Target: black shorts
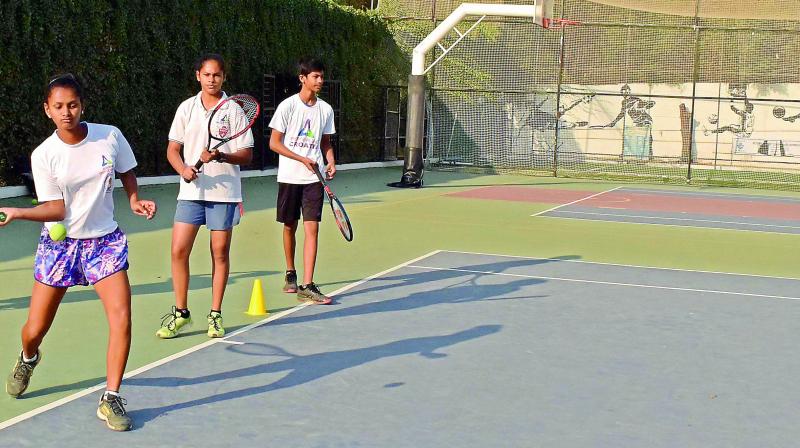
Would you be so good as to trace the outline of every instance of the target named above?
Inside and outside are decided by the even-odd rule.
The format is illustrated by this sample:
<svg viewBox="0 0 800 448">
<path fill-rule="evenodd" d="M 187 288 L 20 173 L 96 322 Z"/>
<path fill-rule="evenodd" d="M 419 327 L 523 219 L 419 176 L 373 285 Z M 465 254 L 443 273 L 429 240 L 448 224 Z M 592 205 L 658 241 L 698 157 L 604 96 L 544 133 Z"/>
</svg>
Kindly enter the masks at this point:
<svg viewBox="0 0 800 448">
<path fill-rule="evenodd" d="M 290 224 L 299 220 L 301 212 L 304 221 L 321 221 L 323 205 L 323 188 L 322 184 L 318 182 L 310 184 L 291 184 L 278 182 L 279 187 L 277 199 L 277 221 L 286 224 Z"/>
</svg>

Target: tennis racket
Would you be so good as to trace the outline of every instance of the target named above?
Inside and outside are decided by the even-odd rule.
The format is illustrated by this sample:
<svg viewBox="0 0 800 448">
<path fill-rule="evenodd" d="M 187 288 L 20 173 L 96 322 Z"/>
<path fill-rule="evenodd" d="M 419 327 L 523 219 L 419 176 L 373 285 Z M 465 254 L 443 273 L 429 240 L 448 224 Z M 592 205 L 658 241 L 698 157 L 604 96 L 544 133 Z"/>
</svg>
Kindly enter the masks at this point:
<svg viewBox="0 0 800 448">
<path fill-rule="evenodd" d="M 225 143 L 240 136 L 251 128 L 259 114 L 260 108 L 257 100 L 250 95 L 240 94 L 228 97 L 217 105 L 212 112 L 208 122 L 208 141 L 206 150 L 212 152 Z M 199 159 L 194 167 L 198 170 L 202 167 L 203 162 Z M 212 140 L 219 142 L 211 148 Z"/>
<path fill-rule="evenodd" d="M 317 165 L 314 165 L 314 171 L 319 180 L 322 184 L 325 192 L 328 196 L 330 205 L 337 225 L 346 241 L 353 241 L 353 230 L 350 221 L 342 204 L 330 188 L 320 171 Z"/>
</svg>

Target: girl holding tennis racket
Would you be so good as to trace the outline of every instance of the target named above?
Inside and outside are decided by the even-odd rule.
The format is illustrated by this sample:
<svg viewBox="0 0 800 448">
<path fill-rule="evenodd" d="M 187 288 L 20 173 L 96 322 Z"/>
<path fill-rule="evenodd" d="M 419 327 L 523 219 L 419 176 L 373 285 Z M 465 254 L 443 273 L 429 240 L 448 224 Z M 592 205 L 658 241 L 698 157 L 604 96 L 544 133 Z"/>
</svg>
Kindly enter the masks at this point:
<svg viewBox="0 0 800 448">
<path fill-rule="evenodd" d="M 200 92 L 179 105 L 169 132 L 167 157 L 171 165 L 185 182 L 181 181 L 172 234 L 171 260 L 175 305 L 164 317 L 156 335 L 163 339 L 175 338 L 192 320 L 188 307 L 189 259 L 200 226 L 204 225 L 210 230 L 212 267 L 212 304 L 207 319 L 209 337 L 222 337 L 225 333 L 221 312 L 222 302 L 230 270 L 229 256 L 233 227 L 239 223 L 242 199 L 240 165 L 248 164 L 252 157 L 253 137 L 250 127 L 255 118 L 252 114 L 241 114 L 244 108 L 228 100 L 222 89 L 226 71 L 224 59 L 219 54 L 206 54 L 199 59 L 195 67 L 195 76 L 200 85 Z M 241 130 L 245 132 L 211 151 L 207 150 L 211 139 L 235 134 Z"/>
<path fill-rule="evenodd" d="M 54 319 L 58 307 L 68 288 L 77 285 L 93 285 L 104 307 L 109 325 L 109 338 L 107 352 L 107 384 L 96 413 L 112 430 L 123 431 L 130 429 L 133 422 L 124 409 L 125 402 L 118 393 L 130 349 L 131 333 L 131 290 L 127 274 L 128 264 L 128 247 L 126 237 L 114 219 L 113 193 L 115 173 L 126 190 L 132 212 L 151 220 L 156 212 L 155 202 L 139 199 L 137 181 L 133 169 L 137 164 L 131 148 L 119 129 L 113 126 L 83 122 L 84 97 L 82 87 L 73 75 L 67 74 L 55 78 L 46 86 L 44 111 L 56 126 L 56 131 L 31 153 L 32 171 L 40 205 L 34 208 L 0 208 L 6 218 L 0 225 L 5 226 L 17 218 L 48 223 L 62 221 L 67 229 L 66 239 L 55 242 L 50 237 L 47 227 L 43 226 L 35 258 L 34 283 L 27 320 L 22 330 L 22 350 L 6 382 L 6 392 L 17 398 L 27 389 L 34 370 L 43 358 L 39 348 Z"/>
</svg>

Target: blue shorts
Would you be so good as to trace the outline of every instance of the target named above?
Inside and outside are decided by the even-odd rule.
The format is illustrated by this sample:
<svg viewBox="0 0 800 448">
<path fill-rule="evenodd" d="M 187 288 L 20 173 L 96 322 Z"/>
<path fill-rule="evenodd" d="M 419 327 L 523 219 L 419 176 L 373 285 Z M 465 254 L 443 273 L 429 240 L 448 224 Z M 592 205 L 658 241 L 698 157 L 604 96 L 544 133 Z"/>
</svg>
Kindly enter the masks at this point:
<svg viewBox="0 0 800 448">
<path fill-rule="evenodd" d="M 214 202 L 210 201 L 178 200 L 175 215 L 174 221 L 184 223 L 195 225 L 204 225 L 210 230 L 229 230 L 239 224 L 241 213 L 239 203 Z"/>
<path fill-rule="evenodd" d="M 103 279 L 117 272 L 128 269 L 128 248 L 127 239 L 123 232 L 118 229 L 100 238 L 80 239 L 67 238 L 57 242 L 50 238 L 48 229 L 43 226 L 35 258 L 34 277 L 36 281 L 54 287 L 69 287 L 79 285 L 93 285 Z"/>
</svg>

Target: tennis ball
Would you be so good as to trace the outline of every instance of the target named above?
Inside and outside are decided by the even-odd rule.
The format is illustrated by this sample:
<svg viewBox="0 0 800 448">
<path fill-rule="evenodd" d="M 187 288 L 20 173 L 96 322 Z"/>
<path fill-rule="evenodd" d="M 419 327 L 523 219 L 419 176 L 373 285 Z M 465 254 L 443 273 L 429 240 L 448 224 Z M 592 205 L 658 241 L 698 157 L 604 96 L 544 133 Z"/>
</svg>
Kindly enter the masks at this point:
<svg viewBox="0 0 800 448">
<path fill-rule="evenodd" d="M 49 234 L 50 238 L 54 241 L 61 241 L 65 239 L 66 235 L 66 229 L 64 225 L 60 223 L 56 223 L 49 228 Z"/>
<path fill-rule="evenodd" d="M 39 204 L 38 200 L 34 198 L 34 199 L 31 200 L 31 204 L 35 206 Z"/>
</svg>

